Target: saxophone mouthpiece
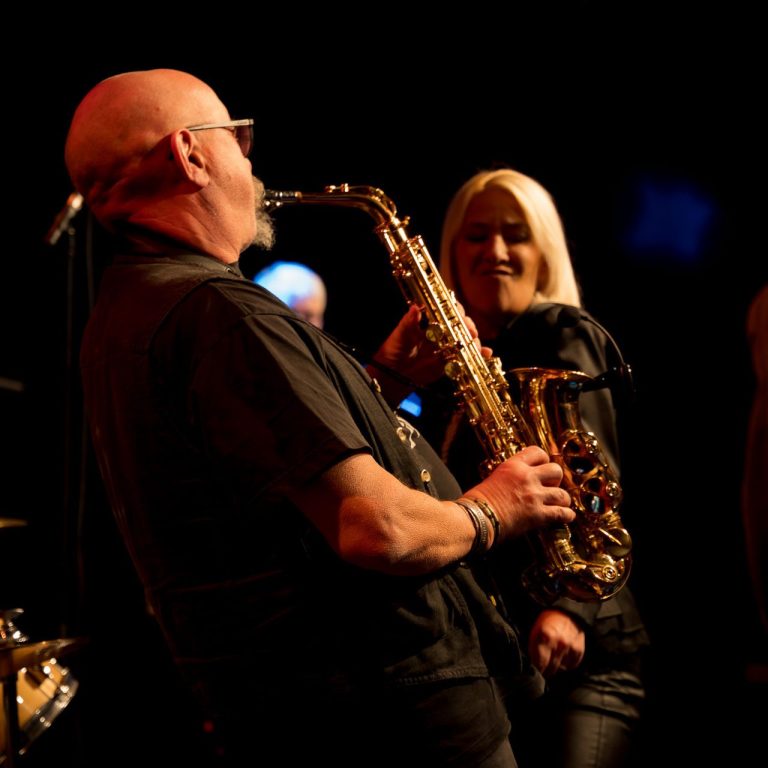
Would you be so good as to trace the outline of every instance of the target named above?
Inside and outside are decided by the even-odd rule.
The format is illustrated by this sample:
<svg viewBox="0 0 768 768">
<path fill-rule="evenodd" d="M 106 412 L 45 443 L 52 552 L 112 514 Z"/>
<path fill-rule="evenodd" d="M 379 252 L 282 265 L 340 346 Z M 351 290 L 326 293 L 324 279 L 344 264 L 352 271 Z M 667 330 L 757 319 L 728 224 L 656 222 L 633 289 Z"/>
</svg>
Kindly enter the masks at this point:
<svg viewBox="0 0 768 768">
<path fill-rule="evenodd" d="M 266 189 L 264 191 L 264 210 L 268 211 L 276 209 L 287 203 L 291 203 L 300 202 L 302 198 L 302 193 L 298 191 L 281 191 Z"/>
</svg>

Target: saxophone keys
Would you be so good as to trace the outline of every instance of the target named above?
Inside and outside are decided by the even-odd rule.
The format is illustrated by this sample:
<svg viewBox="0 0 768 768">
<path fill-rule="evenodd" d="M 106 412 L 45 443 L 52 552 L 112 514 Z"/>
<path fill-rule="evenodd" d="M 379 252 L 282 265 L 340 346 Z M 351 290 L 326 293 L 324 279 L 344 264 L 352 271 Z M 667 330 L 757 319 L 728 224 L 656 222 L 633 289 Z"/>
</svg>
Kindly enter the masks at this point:
<svg viewBox="0 0 768 768">
<path fill-rule="evenodd" d="M 445 329 L 437 323 L 430 323 L 425 330 L 425 337 L 431 342 L 438 345 L 445 337 Z"/>
<path fill-rule="evenodd" d="M 600 576 L 603 580 L 608 582 L 612 582 L 616 581 L 619 575 L 618 571 L 615 567 L 611 566 L 604 566 L 601 570 Z"/>
</svg>

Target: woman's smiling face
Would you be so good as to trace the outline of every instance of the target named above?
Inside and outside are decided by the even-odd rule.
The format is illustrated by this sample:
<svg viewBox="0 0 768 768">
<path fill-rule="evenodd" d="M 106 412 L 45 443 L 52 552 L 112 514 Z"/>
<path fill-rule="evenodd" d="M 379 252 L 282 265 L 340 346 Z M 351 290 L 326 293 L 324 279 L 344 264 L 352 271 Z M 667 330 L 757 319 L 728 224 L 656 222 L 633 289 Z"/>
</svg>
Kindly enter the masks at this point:
<svg viewBox="0 0 768 768">
<path fill-rule="evenodd" d="M 453 245 L 454 273 L 457 279 L 458 291 L 467 312 L 477 324 L 481 338 L 494 338 L 511 317 L 521 314 L 530 306 L 538 286 L 544 282 L 545 261 L 538 246 L 533 242 L 528 224 L 518 203 L 508 191 L 498 187 L 488 187 L 472 199 Z"/>
</svg>

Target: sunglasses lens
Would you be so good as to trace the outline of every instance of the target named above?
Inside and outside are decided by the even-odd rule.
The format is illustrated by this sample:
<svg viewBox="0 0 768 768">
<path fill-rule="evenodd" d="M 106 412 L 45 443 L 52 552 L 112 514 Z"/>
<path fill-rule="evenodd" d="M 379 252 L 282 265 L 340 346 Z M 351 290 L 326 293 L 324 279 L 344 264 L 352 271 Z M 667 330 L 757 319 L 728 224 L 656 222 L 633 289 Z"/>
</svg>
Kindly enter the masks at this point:
<svg viewBox="0 0 768 768">
<path fill-rule="evenodd" d="M 253 141 L 253 126 L 250 125 L 235 126 L 236 137 L 243 155 L 247 157 L 250 153 Z"/>
</svg>

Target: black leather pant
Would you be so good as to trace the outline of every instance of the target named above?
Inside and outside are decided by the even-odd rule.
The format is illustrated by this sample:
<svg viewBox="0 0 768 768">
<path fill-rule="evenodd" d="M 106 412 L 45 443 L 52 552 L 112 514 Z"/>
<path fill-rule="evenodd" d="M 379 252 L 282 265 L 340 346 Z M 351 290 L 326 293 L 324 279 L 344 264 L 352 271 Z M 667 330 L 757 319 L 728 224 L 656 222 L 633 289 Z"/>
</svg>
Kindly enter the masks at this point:
<svg viewBox="0 0 768 768">
<path fill-rule="evenodd" d="M 477 768 L 519 768 L 518 764 L 513 753 L 511 745 L 509 741 L 504 741 L 492 755 L 477 765 Z"/>
<path fill-rule="evenodd" d="M 520 768 L 625 768 L 631 765 L 632 742 L 640 717 L 644 694 L 644 689 L 640 678 L 628 671 L 615 670 L 586 674 L 578 672 L 566 673 L 555 679 L 551 689 L 539 699 L 511 713 L 513 728 L 511 739 Z"/>
</svg>

